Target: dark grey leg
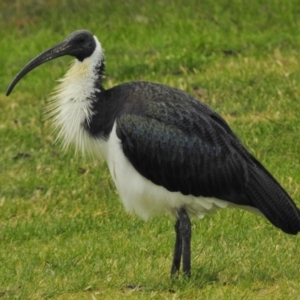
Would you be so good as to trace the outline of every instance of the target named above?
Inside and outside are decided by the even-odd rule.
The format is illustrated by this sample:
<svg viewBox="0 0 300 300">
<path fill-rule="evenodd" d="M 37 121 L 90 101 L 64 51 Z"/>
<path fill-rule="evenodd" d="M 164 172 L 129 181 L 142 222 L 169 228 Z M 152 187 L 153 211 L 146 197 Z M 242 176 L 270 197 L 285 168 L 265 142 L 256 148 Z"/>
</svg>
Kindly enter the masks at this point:
<svg viewBox="0 0 300 300">
<path fill-rule="evenodd" d="M 182 241 L 179 228 L 180 228 L 180 221 L 178 217 L 174 227 L 175 228 L 176 238 L 175 242 L 173 259 L 171 271 L 171 277 L 173 277 L 179 271 L 180 267 L 181 258 L 182 252 Z"/>
<path fill-rule="evenodd" d="M 179 212 L 180 226 L 179 228 L 182 241 L 182 255 L 183 269 L 183 273 L 188 277 L 192 276 L 191 275 L 191 223 L 187 213 L 186 213 L 185 209 L 181 208 Z"/>
<path fill-rule="evenodd" d="M 187 213 L 183 207 L 178 210 L 178 215 L 177 220 L 175 225 L 176 239 L 175 243 L 173 261 L 171 271 L 171 276 L 174 276 L 178 272 L 180 268 L 181 257 L 182 255 L 183 269 L 183 273 L 190 278 L 191 274 L 191 223 Z"/>
</svg>

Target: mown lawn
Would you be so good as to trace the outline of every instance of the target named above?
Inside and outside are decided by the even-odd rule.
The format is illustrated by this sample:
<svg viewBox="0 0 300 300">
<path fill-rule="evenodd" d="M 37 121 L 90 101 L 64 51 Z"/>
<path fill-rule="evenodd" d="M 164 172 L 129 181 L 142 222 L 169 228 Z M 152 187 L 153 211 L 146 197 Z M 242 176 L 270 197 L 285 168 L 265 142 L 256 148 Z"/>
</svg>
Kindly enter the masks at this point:
<svg viewBox="0 0 300 300">
<path fill-rule="evenodd" d="M 0 299 L 281 299 L 300 299 L 300 236 L 289 236 L 282 233 L 262 218 L 239 210 L 225 210 L 201 220 L 193 220 L 192 262 L 193 274 L 190 280 L 180 277 L 172 282 L 169 277 L 174 240 L 173 219 L 165 216 L 144 223 L 136 217 L 125 213 L 105 163 L 75 155 L 73 150 L 65 152 L 54 141 L 49 122 L 44 120 L 44 110 L 48 96 L 67 69 L 71 58 L 64 57 L 45 64 L 25 77 L 18 85 L 9 98 L 5 96 L 6 89 L 17 72 L 32 58 L 40 52 L 61 41 L 75 29 L 87 28 L 97 35 L 105 50 L 107 70 L 105 86 L 109 87 L 125 81 L 136 80 L 155 81 L 183 89 L 210 105 L 224 117 L 247 147 L 278 179 L 300 207 L 300 144 L 299 140 L 300 58 L 300 9 L 298 1 L 265 0 L 247 1 L 237 0 L 167 1 L 101 0 L 47 1 L 5 0 L 0 3 L 0 245 Z"/>
</svg>

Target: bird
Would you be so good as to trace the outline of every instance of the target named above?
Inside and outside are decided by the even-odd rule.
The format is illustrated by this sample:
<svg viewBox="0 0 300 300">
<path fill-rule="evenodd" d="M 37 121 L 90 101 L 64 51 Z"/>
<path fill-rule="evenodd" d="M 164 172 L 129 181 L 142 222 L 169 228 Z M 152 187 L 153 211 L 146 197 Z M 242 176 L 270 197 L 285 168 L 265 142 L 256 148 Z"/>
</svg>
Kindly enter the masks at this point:
<svg viewBox="0 0 300 300">
<path fill-rule="evenodd" d="M 63 149 L 72 145 L 84 154 L 89 154 L 106 162 L 125 210 L 136 214 L 145 220 L 158 215 L 167 213 L 174 217 L 175 239 L 171 269 L 171 278 L 179 275 L 181 268 L 184 276 L 191 277 L 191 217 L 202 218 L 206 215 L 227 207 L 240 208 L 260 215 L 287 234 L 297 234 L 300 230 L 300 211 L 286 191 L 265 167 L 249 152 L 224 119 L 205 103 L 183 91 L 163 84 L 143 81 L 134 81 L 122 83 L 108 89 L 104 88 L 105 60 L 101 44 L 96 36 L 88 30 L 82 29 L 71 33 L 60 43 L 46 50 L 31 60 L 16 76 L 8 87 L 6 95 L 10 94 L 17 83 L 29 72 L 45 62 L 67 55 L 75 58 L 71 66 L 59 83 L 49 100 L 48 113 Z"/>
</svg>

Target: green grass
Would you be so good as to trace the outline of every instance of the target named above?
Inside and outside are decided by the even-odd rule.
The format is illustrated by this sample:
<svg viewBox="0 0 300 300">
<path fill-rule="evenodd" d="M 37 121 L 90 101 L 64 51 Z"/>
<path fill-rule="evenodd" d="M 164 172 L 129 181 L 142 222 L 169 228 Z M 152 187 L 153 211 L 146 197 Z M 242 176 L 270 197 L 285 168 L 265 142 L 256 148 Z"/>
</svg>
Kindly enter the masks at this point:
<svg viewBox="0 0 300 300">
<path fill-rule="evenodd" d="M 49 123 L 43 117 L 46 98 L 67 69 L 71 58 L 61 58 L 42 66 L 25 77 L 17 86 L 9 99 L 5 95 L 6 88 L 15 74 L 35 55 L 65 38 L 72 31 L 82 28 L 90 29 L 97 35 L 105 49 L 107 63 L 106 88 L 125 81 L 140 79 L 159 82 L 180 88 L 202 99 L 225 118 L 250 151 L 273 173 L 300 206 L 299 104 L 300 94 L 299 83 L 300 11 L 298 1 L 263 0 L 251 1 L 234 0 L 172 1 L 104 1 L 81 0 L 69 1 L 5 1 L 0 2 L 0 146 L 0 299 L 277 299 L 299 299 L 300 243 L 299 237 L 285 235 L 261 218 L 239 210 L 225 210 L 201 220 L 193 220 L 192 263 L 193 275 L 190 280 L 180 277 L 174 281 L 169 280 L 169 273 L 174 239 L 173 220 L 166 216 L 145 223 L 124 212 L 113 183 L 104 163 L 75 156 L 73 151 L 64 152 L 54 142 Z"/>
</svg>

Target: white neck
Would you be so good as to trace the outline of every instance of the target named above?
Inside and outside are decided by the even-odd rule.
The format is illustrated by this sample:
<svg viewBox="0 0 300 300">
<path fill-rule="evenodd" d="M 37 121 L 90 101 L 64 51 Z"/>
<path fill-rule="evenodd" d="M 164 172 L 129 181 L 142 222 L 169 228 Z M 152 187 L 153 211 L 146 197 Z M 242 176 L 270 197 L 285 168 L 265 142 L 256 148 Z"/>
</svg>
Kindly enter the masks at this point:
<svg viewBox="0 0 300 300">
<path fill-rule="evenodd" d="M 75 144 L 77 150 L 79 150 L 84 153 L 87 152 L 92 152 L 92 146 L 90 142 L 87 141 L 92 139 L 91 138 L 83 126 L 85 122 L 89 122 L 93 114 L 91 107 L 93 102 L 92 95 L 96 92 L 100 92 L 100 90 L 95 87 L 95 82 L 101 79 L 97 73 L 97 68 L 103 60 L 103 52 L 100 44 L 97 38 L 94 36 L 96 43 L 96 48 L 92 55 L 81 62 L 76 59 L 73 63 L 68 71 L 63 78 L 59 80 L 60 83 L 50 99 L 50 103 L 48 107 L 48 116 L 52 119 L 54 129 L 58 131 L 57 140 L 61 141 L 64 148 L 68 148 L 70 144 Z"/>
</svg>

